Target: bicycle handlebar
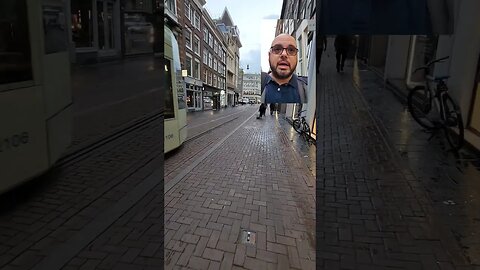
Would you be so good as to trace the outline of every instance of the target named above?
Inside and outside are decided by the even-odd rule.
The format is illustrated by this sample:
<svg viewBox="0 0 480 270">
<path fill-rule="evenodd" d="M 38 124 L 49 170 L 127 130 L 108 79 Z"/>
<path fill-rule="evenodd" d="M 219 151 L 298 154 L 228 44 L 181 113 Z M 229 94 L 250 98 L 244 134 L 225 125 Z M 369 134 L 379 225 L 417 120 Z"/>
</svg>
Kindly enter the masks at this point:
<svg viewBox="0 0 480 270">
<path fill-rule="evenodd" d="M 413 73 L 417 72 L 418 71 L 423 69 L 427 70 L 431 67 L 430 66 L 434 64 L 434 63 L 441 62 L 449 58 L 449 56 L 445 56 L 447 57 L 438 58 L 440 59 L 433 60 L 429 62 L 425 65 L 415 69 Z"/>
</svg>

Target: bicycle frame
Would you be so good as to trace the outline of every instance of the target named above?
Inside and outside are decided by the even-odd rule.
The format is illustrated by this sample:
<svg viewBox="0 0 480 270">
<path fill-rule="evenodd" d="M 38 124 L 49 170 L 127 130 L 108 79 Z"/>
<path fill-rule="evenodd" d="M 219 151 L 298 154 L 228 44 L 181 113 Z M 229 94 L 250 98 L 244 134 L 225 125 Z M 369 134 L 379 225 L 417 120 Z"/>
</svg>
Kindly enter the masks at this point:
<svg viewBox="0 0 480 270">
<path fill-rule="evenodd" d="M 445 95 L 448 95 L 448 90 L 447 90 L 445 82 L 442 80 L 437 81 L 431 76 L 426 76 L 427 80 L 426 85 L 427 91 L 431 94 L 431 98 L 430 102 L 434 101 L 433 102 L 438 112 L 439 112 L 442 123 L 443 124 L 445 124 L 447 117 L 445 109 L 443 102 L 445 99 Z M 433 90 L 430 86 L 429 81 L 434 82 L 436 83 L 434 88 Z M 441 89 L 438 89 L 440 85 Z"/>
</svg>

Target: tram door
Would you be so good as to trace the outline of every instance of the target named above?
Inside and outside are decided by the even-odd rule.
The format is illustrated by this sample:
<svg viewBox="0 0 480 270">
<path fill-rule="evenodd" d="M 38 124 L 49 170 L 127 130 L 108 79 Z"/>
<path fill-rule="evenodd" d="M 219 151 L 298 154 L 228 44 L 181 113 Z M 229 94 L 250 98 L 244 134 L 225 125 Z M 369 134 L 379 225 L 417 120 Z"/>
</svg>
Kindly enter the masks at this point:
<svg viewBox="0 0 480 270">
<path fill-rule="evenodd" d="M 0 5 L 0 159 L 0 193 L 44 172 L 58 160 L 70 143 L 72 134 L 70 67 L 68 51 L 68 32 L 64 2 L 60 0 L 43 1 L 35 0 L 1 0 Z"/>
</svg>

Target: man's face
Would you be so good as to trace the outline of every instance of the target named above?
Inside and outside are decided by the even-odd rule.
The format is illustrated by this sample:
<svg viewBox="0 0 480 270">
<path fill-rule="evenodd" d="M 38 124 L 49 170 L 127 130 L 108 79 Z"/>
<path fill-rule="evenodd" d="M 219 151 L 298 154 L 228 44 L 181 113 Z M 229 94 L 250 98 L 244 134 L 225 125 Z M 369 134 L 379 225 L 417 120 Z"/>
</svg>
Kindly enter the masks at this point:
<svg viewBox="0 0 480 270">
<path fill-rule="evenodd" d="M 292 75 L 295 70 L 297 63 L 297 52 L 296 43 L 295 39 L 291 36 L 286 34 L 281 34 L 275 38 L 271 45 L 272 49 L 270 50 L 269 55 L 269 62 L 271 70 L 273 74 L 276 78 L 283 79 L 287 79 Z M 280 50 L 282 48 L 288 48 L 286 49 Z M 275 54 L 279 52 L 279 50 L 281 54 Z"/>
</svg>

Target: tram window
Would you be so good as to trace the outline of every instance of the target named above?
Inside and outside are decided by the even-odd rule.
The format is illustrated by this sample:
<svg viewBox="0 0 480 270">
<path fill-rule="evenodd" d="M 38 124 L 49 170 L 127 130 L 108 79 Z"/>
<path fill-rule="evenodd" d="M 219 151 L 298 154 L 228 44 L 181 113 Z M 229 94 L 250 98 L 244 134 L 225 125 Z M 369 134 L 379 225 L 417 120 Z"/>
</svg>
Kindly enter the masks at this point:
<svg viewBox="0 0 480 270">
<path fill-rule="evenodd" d="M 26 0 L 2 0 L 0 3 L 0 84 L 1 84 L 31 80 L 33 79 L 29 35 L 27 11 Z"/>
<path fill-rule="evenodd" d="M 170 60 L 164 58 L 165 62 L 166 79 L 167 83 L 167 91 L 165 91 L 165 110 L 164 117 L 165 119 L 174 118 L 174 101 L 173 90 L 172 85 L 173 87 L 172 81 L 171 64 Z"/>
</svg>

